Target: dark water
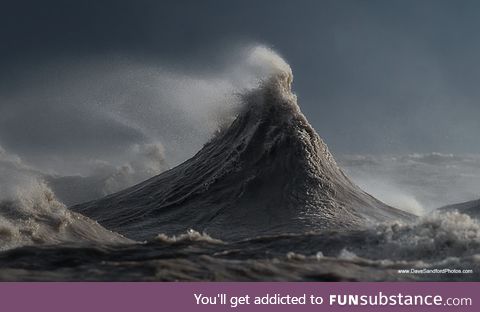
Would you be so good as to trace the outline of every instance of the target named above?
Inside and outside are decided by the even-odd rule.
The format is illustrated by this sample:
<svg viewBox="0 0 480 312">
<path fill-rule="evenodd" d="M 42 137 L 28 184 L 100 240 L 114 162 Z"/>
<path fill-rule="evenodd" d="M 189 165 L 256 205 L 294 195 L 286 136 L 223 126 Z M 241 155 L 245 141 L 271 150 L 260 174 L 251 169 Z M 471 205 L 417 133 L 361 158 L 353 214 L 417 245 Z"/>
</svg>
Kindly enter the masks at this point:
<svg viewBox="0 0 480 312">
<path fill-rule="evenodd" d="M 429 218 L 410 226 L 396 224 L 380 226 L 374 229 L 351 231 L 329 231 L 315 233 L 267 236 L 233 242 L 224 242 L 194 231 L 175 237 L 160 235 L 151 242 L 110 245 L 66 245 L 22 247 L 0 253 L 0 280 L 43 280 L 162 281 L 350 281 L 449 280 L 480 280 L 480 226 L 466 215 L 452 214 Z M 399 274 L 398 269 L 472 269 L 474 273 L 412 274 Z"/>
</svg>

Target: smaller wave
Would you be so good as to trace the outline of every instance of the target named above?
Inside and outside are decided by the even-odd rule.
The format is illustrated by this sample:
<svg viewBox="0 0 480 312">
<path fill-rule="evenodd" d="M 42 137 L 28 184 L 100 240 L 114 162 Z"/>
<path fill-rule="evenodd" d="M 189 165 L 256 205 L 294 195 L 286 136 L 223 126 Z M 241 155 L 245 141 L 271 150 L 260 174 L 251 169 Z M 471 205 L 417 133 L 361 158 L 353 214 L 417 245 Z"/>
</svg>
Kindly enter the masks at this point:
<svg viewBox="0 0 480 312">
<path fill-rule="evenodd" d="M 442 214 L 433 214 L 422 218 L 418 221 L 410 224 L 395 223 L 387 225 L 382 225 L 376 228 L 376 235 L 379 240 L 381 248 L 377 251 L 395 259 L 405 259 L 414 258 L 423 259 L 427 258 L 438 259 L 449 257 L 453 257 L 470 256 L 476 252 L 480 252 L 480 223 L 476 220 L 465 214 L 454 212 L 449 212 Z"/>
<path fill-rule="evenodd" d="M 27 245 L 49 245 L 65 243 L 97 243 L 112 244 L 132 242 L 119 234 L 107 230 L 94 221 L 86 217 L 68 210 L 63 204 L 58 201 L 53 193 L 43 181 L 31 177 L 29 185 L 18 186 L 15 196 L 9 199 L 0 200 L 0 251 Z"/>
<path fill-rule="evenodd" d="M 159 242 L 172 244 L 175 243 L 188 241 L 189 242 L 206 242 L 214 244 L 224 244 L 223 240 L 213 238 L 209 235 L 204 232 L 202 233 L 196 231 L 190 228 L 186 233 L 181 234 L 177 236 L 176 235 L 170 236 L 163 234 L 159 234 L 155 237 L 154 241 Z"/>
</svg>

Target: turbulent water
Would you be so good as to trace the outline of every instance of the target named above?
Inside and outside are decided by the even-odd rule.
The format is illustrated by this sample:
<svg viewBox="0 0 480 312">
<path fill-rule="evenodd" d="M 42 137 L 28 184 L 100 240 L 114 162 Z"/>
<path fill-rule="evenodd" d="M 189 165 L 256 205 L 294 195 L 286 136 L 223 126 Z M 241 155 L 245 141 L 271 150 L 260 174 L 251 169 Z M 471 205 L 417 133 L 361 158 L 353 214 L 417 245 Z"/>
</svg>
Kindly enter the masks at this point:
<svg viewBox="0 0 480 312">
<path fill-rule="evenodd" d="M 0 279 L 7 280 L 111 280 L 184 281 L 197 280 L 220 281 L 279 281 L 284 280 L 317 281 L 449 280 L 478 280 L 480 265 L 480 225 L 467 216 L 458 214 L 435 216 L 408 225 L 394 224 L 365 229 L 353 230 L 322 231 L 314 233 L 290 234 L 258 237 L 232 242 L 226 242 L 192 230 L 175 237 L 162 234 L 146 243 L 112 245 L 98 244 L 81 247 L 75 245 L 23 247 L 4 252 L 0 256 Z M 473 274 L 452 273 L 438 274 L 399 274 L 398 269 L 445 269 L 473 270 Z"/>
<path fill-rule="evenodd" d="M 195 156 L 174 168 L 130 188 L 97 200 L 65 208 L 43 182 L 35 180 L 34 195 L 23 199 L 19 195 L 0 203 L 0 246 L 4 251 L 0 253 L 0 280 L 304 280 L 480 280 L 480 225 L 476 219 L 458 212 L 447 212 L 420 217 L 389 206 L 376 199 L 351 182 L 338 166 L 324 143 L 303 115 L 291 90 L 292 74 L 289 66 L 276 55 L 272 55 L 270 76 L 253 89 L 241 95 L 242 106 L 233 122 L 217 132 Z M 398 273 L 402 269 L 441 269 L 471 270 L 465 273 Z"/>
</svg>

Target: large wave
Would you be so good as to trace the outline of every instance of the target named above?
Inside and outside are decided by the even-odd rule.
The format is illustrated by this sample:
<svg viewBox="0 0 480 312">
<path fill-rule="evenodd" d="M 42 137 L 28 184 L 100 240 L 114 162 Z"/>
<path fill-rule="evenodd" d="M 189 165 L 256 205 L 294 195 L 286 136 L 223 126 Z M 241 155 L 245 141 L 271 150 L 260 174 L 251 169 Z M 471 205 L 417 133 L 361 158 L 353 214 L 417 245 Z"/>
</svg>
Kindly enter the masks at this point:
<svg viewBox="0 0 480 312">
<path fill-rule="evenodd" d="M 143 183 L 100 200 L 72 207 L 73 210 L 89 216 L 109 228 L 136 239 L 146 239 L 159 232 L 174 234 L 193 227 L 222 238 L 236 238 L 266 233 L 294 232 L 332 228 L 351 228 L 387 220 L 411 220 L 414 216 L 388 206 L 362 191 L 348 179 L 337 165 L 325 144 L 308 122 L 302 113 L 291 90 L 293 75 L 287 63 L 272 51 L 263 50 L 262 63 L 268 66 L 269 77 L 260 82 L 258 87 L 241 95 L 242 107 L 233 123 L 217 133 L 195 156 L 178 166 Z"/>
</svg>

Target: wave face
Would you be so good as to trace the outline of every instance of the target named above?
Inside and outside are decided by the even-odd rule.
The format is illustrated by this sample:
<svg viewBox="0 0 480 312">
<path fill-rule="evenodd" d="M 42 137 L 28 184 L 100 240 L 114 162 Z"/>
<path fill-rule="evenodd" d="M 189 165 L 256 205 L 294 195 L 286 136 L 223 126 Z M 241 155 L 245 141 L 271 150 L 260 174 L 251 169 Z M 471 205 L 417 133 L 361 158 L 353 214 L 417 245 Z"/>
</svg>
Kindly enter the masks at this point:
<svg viewBox="0 0 480 312">
<path fill-rule="evenodd" d="M 242 96 L 243 108 L 231 125 L 227 128 L 218 132 L 195 156 L 178 166 L 138 185 L 99 200 L 75 206 L 70 209 L 90 217 L 106 227 L 135 239 L 149 239 L 157 233 L 179 234 L 190 228 L 208 233 L 223 239 L 235 239 L 265 234 L 301 232 L 312 230 L 343 228 L 356 228 L 372 223 L 394 220 L 412 220 L 414 216 L 388 206 L 362 191 L 347 178 L 335 162 L 327 147 L 300 111 L 295 95 L 291 91 L 292 75 L 287 63 L 282 63 L 269 79 L 263 82 L 260 87 Z"/>
</svg>

